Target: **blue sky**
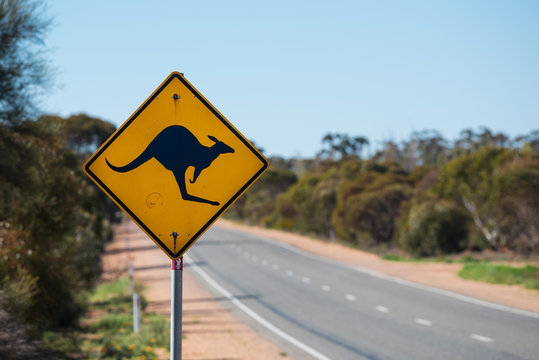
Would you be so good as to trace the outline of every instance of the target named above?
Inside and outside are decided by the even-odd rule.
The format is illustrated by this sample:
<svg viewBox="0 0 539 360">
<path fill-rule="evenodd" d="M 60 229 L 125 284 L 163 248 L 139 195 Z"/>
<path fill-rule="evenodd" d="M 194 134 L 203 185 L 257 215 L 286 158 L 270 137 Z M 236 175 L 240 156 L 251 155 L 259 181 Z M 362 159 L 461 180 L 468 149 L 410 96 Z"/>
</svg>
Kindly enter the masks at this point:
<svg viewBox="0 0 539 360">
<path fill-rule="evenodd" d="M 56 69 L 56 88 L 45 97 L 42 110 L 64 116 L 83 112 L 118 124 L 122 124 L 172 71 L 179 71 L 241 131 L 271 155 L 311 157 L 320 149 L 322 136 L 330 131 L 367 136 L 375 149 L 382 141 L 406 139 L 413 130 L 438 129 L 447 139 L 454 139 L 462 129 L 484 126 L 516 137 L 539 127 L 539 1 L 367 1 L 148 1 L 100 0 L 88 1 L 48 0 L 47 12 L 55 21 L 46 41 L 52 66 Z"/>
</svg>

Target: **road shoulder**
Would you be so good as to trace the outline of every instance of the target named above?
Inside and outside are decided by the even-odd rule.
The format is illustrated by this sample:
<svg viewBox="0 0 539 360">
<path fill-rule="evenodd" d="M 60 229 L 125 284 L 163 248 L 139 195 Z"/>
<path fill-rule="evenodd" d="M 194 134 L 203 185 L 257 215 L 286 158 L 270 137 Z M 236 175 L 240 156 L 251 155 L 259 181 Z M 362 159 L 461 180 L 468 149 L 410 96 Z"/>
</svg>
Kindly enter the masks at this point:
<svg viewBox="0 0 539 360">
<path fill-rule="evenodd" d="M 223 304 L 227 299 L 215 299 L 213 295 L 195 280 L 190 269 L 186 266 L 183 278 L 183 331 L 182 356 L 186 359 L 242 359 L 265 360 L 283 359 L 284 355 L 276 345 L 265 339 L 234 316 Z M 109 280 L 127 274 L 129 261 L 133 262 L 135 279 L 145 286 L 144 295 L 148 301 L 146 311 L 170 316 L 170 259 L 132 222 L 127 220 L 116 228 L 114 241 L 108 245 L 103 258 L 104 280 Z"/>
</svg>

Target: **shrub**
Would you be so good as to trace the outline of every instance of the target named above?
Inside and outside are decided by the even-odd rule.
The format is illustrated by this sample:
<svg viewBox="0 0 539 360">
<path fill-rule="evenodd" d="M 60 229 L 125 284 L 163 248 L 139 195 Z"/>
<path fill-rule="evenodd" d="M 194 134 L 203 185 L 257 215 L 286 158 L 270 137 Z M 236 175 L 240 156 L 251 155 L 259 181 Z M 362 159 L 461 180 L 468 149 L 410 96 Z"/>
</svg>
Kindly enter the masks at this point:
<svg viewBox="0 0 539 360">
<path fill-rule="evenodd" d="M 227 218 L 238 218 L 246 220 L 250 223 L 255 224 L 267 224 L 276 211 L 276 200 L 279 194 L 280 194 L 297 181 L 296 175 L 289 170 L 281 169 L 270 169 L 264 173 L 256 183 L 241 197 L 237 200 L 227 212 Z"/>
<path fill-rule="evenodd" d="M 452 202 L 447 201 L 425 200 L 412 205 L 409 210 L 403 217 L 399 223 L 397 235 L 397 240 L 400 246 L 415 256 L 431 256 L 457 252 L 463 250 L 466 246 L 466 242 L 468 234 L 469 218 L 463 211 Z"/>
<path fill-rule="evenodd" d="M 43 327 L 73 324 L 84 309 L 84 300 L 81 293 L 93 286 L 101 272 L 101 255 L 109 228 L 100 216 L 96 215 L 100 203 L 96 193 L 96 188 L 81 178 L 80 164 L 76 154 L 68 147 L 58 122 L 41 120 L 33 122 L 23 122 L 16 126 L 0 125 L 0 149 L 3 155 L 0 166 L 0 287 L 5 293 L 3 306 L 23 321 Z"/>
<path fill-rule="evenodd" d="M 337 204 L 333 217 L 333 222 L 338 236 L 362 245 L 372 245 L 369 241 L 378 244 L 387 243 L 392 240 L 396 219 L 400 213 L 401 203 L 410 197 L 410 188 L 404 176 L 392 173 L 383 173 L 369 172 L 353 180 L 344 183 L 337 193 Z"/>
</svg>

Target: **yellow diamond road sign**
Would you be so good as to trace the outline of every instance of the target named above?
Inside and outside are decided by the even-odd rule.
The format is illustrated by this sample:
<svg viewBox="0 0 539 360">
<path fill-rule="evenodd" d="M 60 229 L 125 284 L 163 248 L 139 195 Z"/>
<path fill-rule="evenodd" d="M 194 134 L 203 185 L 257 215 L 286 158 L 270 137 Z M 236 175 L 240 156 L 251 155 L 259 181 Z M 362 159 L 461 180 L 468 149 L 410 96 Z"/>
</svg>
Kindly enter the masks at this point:
<svg viewBox="0 0 539 360">
<path fill-rule="evenodd" d="M 139 108 L 90 158 L 84 165 L 85 173 L 125 212 L 146 232 L 171 259 L 178 259 L 208 228 L 268 167 L 268 162 L 262 154 L 179 73 L 173 72 Z"/>
</svg>

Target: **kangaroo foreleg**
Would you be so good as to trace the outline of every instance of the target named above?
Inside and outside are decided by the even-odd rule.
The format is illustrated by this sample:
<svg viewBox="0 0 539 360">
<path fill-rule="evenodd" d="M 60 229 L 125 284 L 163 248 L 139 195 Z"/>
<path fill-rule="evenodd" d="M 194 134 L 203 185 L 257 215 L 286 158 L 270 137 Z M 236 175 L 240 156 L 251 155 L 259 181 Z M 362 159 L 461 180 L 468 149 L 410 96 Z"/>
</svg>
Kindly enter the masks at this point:
<svg viewBox="0 0 539 360">
<path fill-rule="evenodd" d="M 218 202 L 212 201 L 195 196 L 191 195 L 187 192 L 185 181 L 185 174 L 183 171 L 181 174 L 178 172 L 173 172 L 174 175 L 177 183 L 179 187 L 181 195 L 183 200 L 197 202 L 204 203 L 216 206 L 220 205 L 219 204 Z"/>
</svg>

